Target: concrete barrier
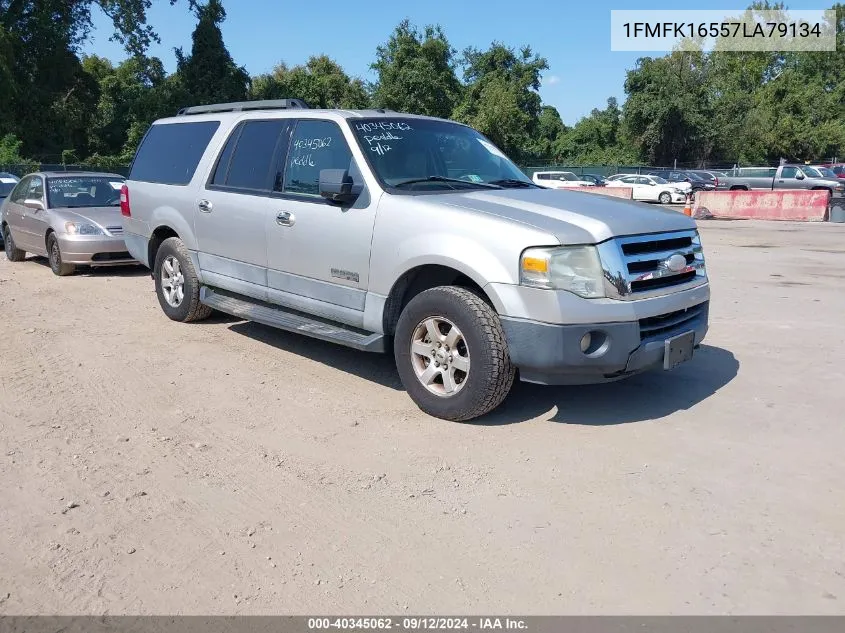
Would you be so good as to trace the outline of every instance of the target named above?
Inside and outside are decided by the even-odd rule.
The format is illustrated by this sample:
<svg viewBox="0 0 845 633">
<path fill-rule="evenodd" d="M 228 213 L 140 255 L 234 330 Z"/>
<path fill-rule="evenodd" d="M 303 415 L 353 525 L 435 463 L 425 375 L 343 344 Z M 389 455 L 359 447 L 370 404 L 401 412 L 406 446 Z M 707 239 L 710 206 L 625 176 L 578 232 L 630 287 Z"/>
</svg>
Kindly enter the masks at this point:
<svg viewBox="0 0 845 633">
<path fill-rule="evenodd" d="M 736 219 L 786 220 L 799 221 L 822 221 L 826 219 L 829 195 L 827 191 L 815 190 L 781 190 L 777 191 L 722 191 L 700 192 L 696 194 L 692 217 L 699 219 L 713 218 Z"/>
<path fill-rule="evenodd" d="M 613 197 L 616 197 L 626 199 L 632 199 L 633 188 L 627 187 L 598 187 L 581 186 L 575 187 L 564 188 L 561 190 L 572 190 L 581 192 L 592 193 Z"/>
</svg>

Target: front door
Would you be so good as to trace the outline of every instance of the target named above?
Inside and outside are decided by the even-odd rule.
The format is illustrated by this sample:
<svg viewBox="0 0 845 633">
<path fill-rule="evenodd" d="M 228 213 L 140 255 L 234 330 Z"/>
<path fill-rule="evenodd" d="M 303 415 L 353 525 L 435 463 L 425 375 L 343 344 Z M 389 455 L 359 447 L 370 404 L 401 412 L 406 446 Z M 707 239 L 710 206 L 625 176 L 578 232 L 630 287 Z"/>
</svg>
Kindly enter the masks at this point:
<svg viewBox="0 0 845 633">
<path fill-rule="evenodd" d="M 369 273 L 370 252 L 377 201 L 370 198 L 341 127 L 333 121 L 310 119 L 296 120 L 287 151 L 281 154 L 279 171 L 282 179 L 277 185 L 276 213 L 269 219 L 267 227 L 268 295 L 270 301 L 304 310 L 359 327 L 363 324 L 364 305 Z M 319 195 L 319 175 L 321 169 L 346 169 L 354 181 L 353 189 L 363 191 L 353 206 L 343 206 L 329 202 Z"/>
<path fill-rule="evenodd" d="M 29 252 L 40 255 L 46 254 L 45 238 L 47 226 L 46 202 L 45 200 L 43 178 L 34 174 L 30 178 L 22 197 L 16 204 L 19 217 L 17 221 L 19 232 L 12 234 L 18 247 Z M 28 207 L 25 203 L 30 200 L 40 202 L 43 208 L 37 209 Z"/>
<path fill-rule="evenodd" d="M 199 262 L 204 283 L 266 301 L 267 275 L 266 235 L 268 218 L 272 217 L 279 203 L 270 197 L 274 177 L 274 158 L 277 154 L 278 146 L 288 127 L 288 122 L 281 119 L 247 121 L 237 126 L 222 149 L 205 189 L 196 203 L 197 207 L 195 212 Z"/>
</svg>

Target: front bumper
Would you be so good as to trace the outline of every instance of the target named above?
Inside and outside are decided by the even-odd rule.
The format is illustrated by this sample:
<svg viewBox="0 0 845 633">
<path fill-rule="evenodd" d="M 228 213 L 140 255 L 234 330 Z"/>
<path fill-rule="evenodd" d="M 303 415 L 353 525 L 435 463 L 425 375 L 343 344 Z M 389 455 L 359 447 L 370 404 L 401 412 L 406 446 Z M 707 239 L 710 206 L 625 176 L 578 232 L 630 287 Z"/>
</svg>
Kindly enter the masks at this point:
<svg viewBox="0 0 845 633">
<path fill-rule="evenodd" d="M 508 344 L 511 361 L 520 371 L 520 378 L 525 381 L 551 385 L 593 384 L 617 380 L 663 365 L 666 339 L 694 330 L 696 347 L 704 338 L 708 330 L 709 300 L 690 307 L 664 314 L 625 322 L 565 325 L 502 317 L 501 321 Z M 581 352 L 581 339 L 589 332 L 604 338 L 605 342 L 597 351 Z"/>
<path fill-rule="evenodd" d="M 57 235 L 63 263 L 78 265 L 101 266 L 111 266 L 133 264 L 138 263 L 127 250 L 125 243 L 122 237 L 104 235 Z"/>
</svg>

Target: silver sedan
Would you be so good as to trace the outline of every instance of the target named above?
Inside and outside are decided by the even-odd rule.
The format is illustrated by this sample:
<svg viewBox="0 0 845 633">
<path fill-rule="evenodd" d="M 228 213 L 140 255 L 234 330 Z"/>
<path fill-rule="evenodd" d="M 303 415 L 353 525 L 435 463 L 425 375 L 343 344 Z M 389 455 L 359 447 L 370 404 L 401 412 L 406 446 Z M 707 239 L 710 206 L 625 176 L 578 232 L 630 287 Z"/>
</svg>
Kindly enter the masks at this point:
<svg viewBox="0 0 845 633">
<path fill-rule="evenodd" d="M 0 212 L 5 251 L 9 261 L 23 261 L 27 252 L 47 257 L 52 271 L 61 276 L 73 274 L 77 266 L 111 266 L 137 263 L 127 251 L 123 238 L 120 196 L 124 178 L 116 174 L 99 173 L 37 172 L 24 177 L 15 187 L 4 203 Z"/>
</svg>

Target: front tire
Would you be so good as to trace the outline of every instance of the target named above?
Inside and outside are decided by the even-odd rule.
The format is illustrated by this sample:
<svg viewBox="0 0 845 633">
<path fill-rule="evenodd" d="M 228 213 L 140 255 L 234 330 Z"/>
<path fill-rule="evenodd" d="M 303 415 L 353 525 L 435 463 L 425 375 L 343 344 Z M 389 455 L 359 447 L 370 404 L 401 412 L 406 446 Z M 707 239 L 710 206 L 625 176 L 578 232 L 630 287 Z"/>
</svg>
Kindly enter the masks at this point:
<svg viewBox="0 0 845 633">
<path fill-rule="evenodd" d="M 48 261 L 51 269 L 54 274 L 58 276 L 67 276 L 72 275 L 75 271 L 75 266 L 71 264 L 67 264 L 63 263 L 59 244 L 57 238 L 54 233 L 51 233 L 47 240 Z"/>
<path fill-rule="evenodd" d="M 667 192 L 661 192 L 658 198 L 658 202 L 662 204 L 669 204 L 671 201 L 671 196 L 672 195 Z"/>
<path fill-rule="evenodd" d="M 161 308 L 170 319 L 181 322 L 199 321 L 208 317 L 212 312 L 211 308 L 199 302 L 200 284 L 187 249 L 181 239 L 174 237 L 164 240 L 157 252 L 153 270 L 156 292 Z"/>
<path fill-rule="evenodd" d="M 499 406 L 510 391 L 516 371 L 511 363 L 505 338 L 498 315 L 483 299 L 468 289 L 451 286 L 444 286 L 427 290 L 414 297 L 401 312 L 394 339 L 394 354 L 399 375 L 410 396 L 420 409 L 433 416 L 453 421 L 466 421 L 484 415 Z"/>
<path fill-rule="evenodd" d="M 12 262 L 21 262 L 25 260 L 26 252 L 17 248 L 11 234 L 10 227 L 7 225 L 3 227 L 4 248 L 7 259 Z"/>
</svg>

